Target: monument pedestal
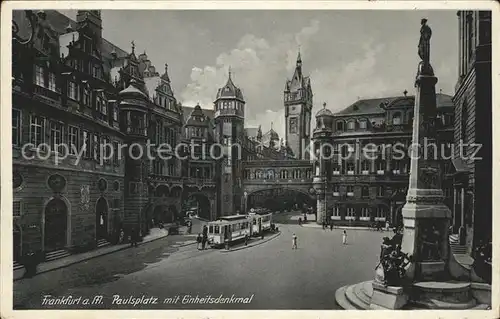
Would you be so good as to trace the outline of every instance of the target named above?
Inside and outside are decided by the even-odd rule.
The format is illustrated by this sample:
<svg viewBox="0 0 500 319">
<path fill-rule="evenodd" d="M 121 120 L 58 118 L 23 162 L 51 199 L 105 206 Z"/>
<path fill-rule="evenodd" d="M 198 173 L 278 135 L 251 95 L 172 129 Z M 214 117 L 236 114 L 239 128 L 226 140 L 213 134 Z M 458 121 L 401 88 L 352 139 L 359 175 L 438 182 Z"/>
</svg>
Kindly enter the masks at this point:
<svg viewBox="0 0 500 319">
<path fill-rule="evenodd" d="M 391 286 L 386 286 L 376 281 L 372 282 L 373 293 L 370 304 L 370 309 L 387 310 L 395 310 L 400 309 L 407 304 L 408 300 L 408 295 L 403 291 L 403 287 Z"/>
</svg>

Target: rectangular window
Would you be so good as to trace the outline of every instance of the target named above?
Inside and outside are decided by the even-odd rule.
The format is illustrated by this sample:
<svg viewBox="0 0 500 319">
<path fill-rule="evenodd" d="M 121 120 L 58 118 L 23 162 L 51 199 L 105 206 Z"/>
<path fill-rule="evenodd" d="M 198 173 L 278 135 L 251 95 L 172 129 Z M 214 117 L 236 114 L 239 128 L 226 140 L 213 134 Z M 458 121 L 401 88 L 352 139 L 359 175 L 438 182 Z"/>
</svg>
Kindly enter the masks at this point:
<svg viewBox="0 0 500 319">
<path fill-rule="evenodd" d="M 16 217 L 20 217 L 21 215 L 21 202 L 19 201 L 13 201 L 13 216 Z"/>
<path fill-rule="evenodd" d="M 104 157 L 104 162 L 108 164 L 111 162 L 111 149 L 112 145 L 110 142 L 110 141 L 109 137 L 102 137 L 101 144 L 102 142 L 103 153 L 104 154 L 100 155 Z"/>
<path fill-rule="evenodd" d="M 12 145 L 19 145 L 21 141 L 21 111 L 16 109 L 12 109 Z"/>
<path fill-rule="evenodd" d="M 378 186 L 380 187 L 377 187 L 377 196 L 379 197 L 383 197 L 385 192 L 384 193 L 384 188 L 382 186 Z"/>
<path fill-rule="evenodd" d="M 63 137 L 62 139 L 63 133 L 63 127 L 61 123 L 52 121 L 51 123 L 50 121 L 50 143 L 51 151 L 55 152 L 56 151 L 60 152 L 61 154 L 63 151 Z"/>
<path fill-rule="evenodd" d="M 75 82 L 71 81 L 69 81 L 68 84 L 68 97 L 73 100 L 78 101 L 79 101 L 79 95 L 78 86 Z"/>
<path fill-rule="evenodd" d="M 347 173 L 348 175 L 352 175 L 356 172 L 353 171 L 355 171 L 355 167 L 354 163 L 347 163 Z"/>
<path fill-rule="evenodd" d="M 113 119 L 114 121 L 118 121 L 118 107 L 115 102 L 113 105 Z"/>
<path fill-rule="evenodd" d="M 333 207 L 332 218 L 333 219 L 340 219 L 340 209 L 338 205 L 336 205 Z"/>
<path fill-rule="evenodd" d="M 42 117 L 33 115 L 31 116 L 30 125 L 30 142 L 36 147 L 37 147 L 42 143 L 44 143 L 45 137 L 44 139 L 45 131 L 45 119 Z"/>
<path fill-rule="evenodd" d="M 92 154 L 95 161 L 100 161 L 99 146 L 99 135 L 96 133 L 93 134 L 92 149 Z"/>
<path fill-rule="evenodd" d="M 363 120 L 359 121 L 359 128 L 361 129 L 365 129 L 367 128 L 367 124 L 366 120 Z"/>
<path fill-rule="evenodd" d="M 79 129 L 78 127 L 70 126 L 68 128 L 68 141 L 69 153 L 73 155 L 79 154 L 78 153 L 78 145 Z"/>
<path fill-rule="evenodd" d="M 50 72 L 49 71 L 48 77 L 49 83 L 48 89 L 54 92 L 56 92 L 57 91 L 56 86 L 56 77 L 54 73 Z"/>
<path fill-rule="evenodd" d="M 339 189 L 340 189 L 339 185 L 334 185 L 333 188 L 333 196 L 339 196 L 340 194 Z"/>
<path fill-rule="evenodd" d="M 353 197 L 354 195 L 354 186 L 347 186 L 347 196 L 349 197 Z"/>
<path fill-rule="evenodd" d="M 84 150 L 83 154 L 84 158 L 90 158 L 91 150 L 91 139 L 90 134 L 89 132 L 84 130 L 83 133 L 83 143 L 82 148 L 83 146 Z"/>
<path fill-rule="evenodd" d="M 118 166 L 119 164 L 119 143 L 117 141 L 113 141 L 113 161 L 115 166 Z"/>
<path fill-rule="evenodd" d="M 90 90 L 88 88 L 84 88 L 83 93 L 83 104 L 86 106 L 91 106 L 91 97 Z"/>
<path fill-rule="evenodd" d="M 370 167 L 370 163 L 367 161 L 362 161 L 361 165 L 362 167 L 362 174 L 369 174 Z"/>
<path fill-rule="evenodd" d="M 369 208 L 363 207 L 365 208 L 361 208 L 361 211 L 360 220 L 370 220 L 370 215 Z"/>
<path fill-rule="evenodd" d="M 355 209 L 352 207 L 348 207 L 346 213 L 346 220 L 354 220 L 355 218 Z"/>
<path fill-rule="evenodd" d="M 44 68 L 38 65 L 35 65 L 35 84 L 42 87 L 45 87 L 45 81 L 44 72 Z"/>
<path fill-rule="evenodd" d="M 386 167 L 386 164 L 384 160 L 379 160 L 377 163 L 377 174 L 379 175 L 383 175 L 385 171 Z"/>
<path fill-rule="evenodd" d="M 297 118 L 295 117 L 291 118 L 290 117 L 289 126 L 289 133 L 292 134 L 296 134 L 298 131 L 298 127 Z"/>
</svg>

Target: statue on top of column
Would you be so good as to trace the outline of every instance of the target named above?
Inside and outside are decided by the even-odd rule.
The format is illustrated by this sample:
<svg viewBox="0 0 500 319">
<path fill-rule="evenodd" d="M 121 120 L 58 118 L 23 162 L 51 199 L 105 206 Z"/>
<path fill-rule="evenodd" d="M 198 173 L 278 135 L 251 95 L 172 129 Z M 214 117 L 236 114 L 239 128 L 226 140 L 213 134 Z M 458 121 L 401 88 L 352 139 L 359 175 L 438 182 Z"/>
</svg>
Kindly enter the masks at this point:
<svg viewBox="0 0 500 319">
<path fill-rule="evenodd" d="M 418 46 L 418 54 L 421 59 L 424 63 L 429 63 L 430 61 L 430 39 L 432 35 L 432 31 L 431 29 L 427 24 L 427 18 L 426 20 L 425 18 L 421 20 L 421 25 L 420 34 L 421 34 Z"/>
</svg>

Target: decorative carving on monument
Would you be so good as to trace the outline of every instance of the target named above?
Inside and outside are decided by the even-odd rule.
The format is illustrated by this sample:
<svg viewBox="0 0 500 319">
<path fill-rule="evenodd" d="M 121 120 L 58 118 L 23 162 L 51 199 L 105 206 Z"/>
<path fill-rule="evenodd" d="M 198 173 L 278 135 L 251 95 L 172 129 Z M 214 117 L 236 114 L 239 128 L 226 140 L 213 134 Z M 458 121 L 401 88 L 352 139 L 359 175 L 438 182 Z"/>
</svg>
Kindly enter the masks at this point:
<svg viewBox="0 0 500 319">
<path fill-rule="evenodd" d="M 423 167 L 419 170 L 419 174 L 418 178 L 423 184 L 421 188 L 434 189 L 438 188 L 439 186 L 439 169 L 432 167 Z"/>
<path fill-rule="evenodd" d="M 422 243 L 420 250 L 420 259 L 424 261 L 437 261 L 442 260 L 441 242 L 440 237 L 441 232 L 435 224 L 435 220 L 427 220 L 421 222 L 420 229 L 420 236 L 419 242 Z"/>
<path fill-rule="evenodd" d="M 380 260 L 378 264 L 375 268 L 376 272 L 375 279 L 378 282 L 382 283 L 386 286 L 403 286 L 406 275 L 405 267 L 412 261 L 412 257 L 407 254 L 402 252 L 398 233 L 391 239 L 388 237 L 384 237 L 381 247 Z"/>
<path fill-rule="evenodd" d="M 81 196 L 81 203 L 82 207 L 84 210 L 88 210 L 90 205 L 90 186 L 88 185 L 82 185 L 80 190 Z"/>
<path fill-rule="evenodd" d="M 50 189 L 55 192 L 58 193 L 62 191 L 66 185 L 66 179 L 62 176 L 58 174 L 52 174 L 48 179 L 47 183 Z"/>
</svg>

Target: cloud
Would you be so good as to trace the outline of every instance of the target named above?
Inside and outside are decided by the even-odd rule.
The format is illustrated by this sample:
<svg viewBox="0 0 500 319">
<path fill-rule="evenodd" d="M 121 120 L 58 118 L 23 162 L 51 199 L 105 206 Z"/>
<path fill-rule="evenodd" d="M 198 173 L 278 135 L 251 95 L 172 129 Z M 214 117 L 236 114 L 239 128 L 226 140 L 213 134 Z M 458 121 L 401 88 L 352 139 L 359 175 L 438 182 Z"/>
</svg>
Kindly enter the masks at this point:
<svg viewBox="0 0 500 319">
<path fill-rule="evenodd" d="M 241 88 L 246 101 L 246 120 L 248 126 L 257 126 L 261 124 L 264 131 L 269 130 L 271 120 L 275 123 L 274 129 L 279 132 L 284 129 L 284 118 L 280 119 L 283 113 L 283 90 L 286 79 L 292 76 L 299 46 L 303 59 L 307 58 L 309 51 L 309 44 L 311 39 L 321 29 L 318 20 L 313 20 L 295 34 L 282 34 L 278 37 L 271 39 L 266 39 L 250 34 L 246 34 L 239 40 L 234 49 L 220 54 L 216 59 L 214 65 L 208 65 L 201 68 L 195 66 L 191 71 L 190 82 L 182 91 L 180 96 L 182 103 L 189 105 L 199 103 L 205 108 L 212 108 L 217 90 L 225 84 L 227 80 L 229 67 L 231 67 L 233 80 L 237 86 Z M 264 118 L 266 122 L 260 123 Z"/>
</svg>

